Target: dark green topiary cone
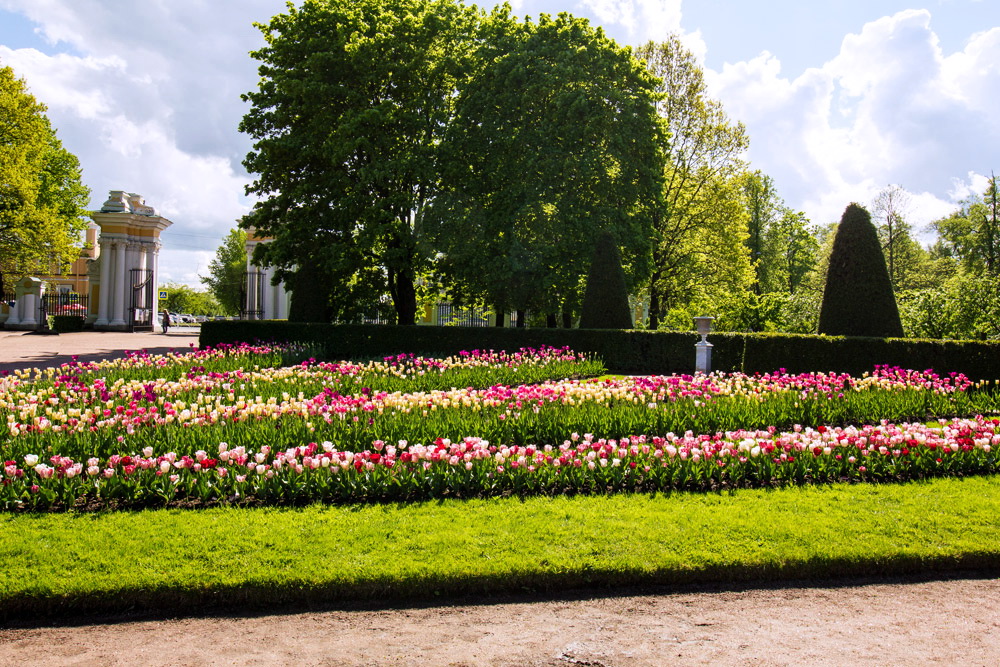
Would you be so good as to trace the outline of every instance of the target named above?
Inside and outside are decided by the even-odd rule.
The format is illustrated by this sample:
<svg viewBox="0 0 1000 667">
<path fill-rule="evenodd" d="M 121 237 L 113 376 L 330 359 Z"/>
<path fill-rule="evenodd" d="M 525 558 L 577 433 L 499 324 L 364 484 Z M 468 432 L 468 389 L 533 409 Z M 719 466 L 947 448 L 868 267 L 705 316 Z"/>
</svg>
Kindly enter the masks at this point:
<svg viewBox="0 0 1000 667">
<path fill-rule="evenodd" d="M 633 323 L 629 307 L 627 287 L 619 250 L 611 234 L 606 231 L 598 240 L 588 278 L 581 311 L 580 329 L 632 329 Z"/>
<path fill-rule="evenodd" d="M 836 234 L 830 259 L 818 329 L 820 334 L 849 336 L 902 337 L 903 333 L 899 314 L 878 236 L 869 214 L 862 206 L 852 203 L 845 210 Z"/>
</svg>

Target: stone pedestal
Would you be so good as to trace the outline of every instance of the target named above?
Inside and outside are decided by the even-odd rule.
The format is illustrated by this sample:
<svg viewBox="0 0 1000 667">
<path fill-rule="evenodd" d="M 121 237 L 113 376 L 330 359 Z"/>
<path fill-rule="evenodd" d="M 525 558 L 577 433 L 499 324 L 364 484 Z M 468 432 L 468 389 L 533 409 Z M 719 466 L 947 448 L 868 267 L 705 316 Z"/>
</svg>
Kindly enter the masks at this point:
<svg viewBox="0 0 1000 667">
<path fill-rule="evenodd" d="M 701 337 L 701 341 L 696 344 L 696 372 L 700 372 L 706 374 L 711 372 L 711 364 L 712 344 L 707 342 L 707 336 L 711 331 L 714 318 L 709 316 L 694 317 L 697 332 Z"/>
<path fill-rule="evenodd" d="M 707 374 L 711 372 L 711 358 L 713 345 L 704 340 L 695 344 L 696 350 L 696 364 L 695 371 Z"/>
</svg>

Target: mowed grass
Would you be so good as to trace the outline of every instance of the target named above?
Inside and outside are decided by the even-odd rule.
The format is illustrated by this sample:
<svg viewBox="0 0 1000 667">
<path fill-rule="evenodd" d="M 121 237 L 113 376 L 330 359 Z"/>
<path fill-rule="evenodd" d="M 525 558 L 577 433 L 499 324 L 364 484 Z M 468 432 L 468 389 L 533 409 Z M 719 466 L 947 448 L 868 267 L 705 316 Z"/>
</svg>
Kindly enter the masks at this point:
<svg viewBox="0 0 1000 667">
<path fill-rule="evenodd" d="M 409 504 L 246 509 L 166 510 L 88 514 L 0 515 L 0 621 L 52 615 L 131 611 L 190 613 L 210 607 L 249 611 L 284 604 L 326 604 L 339 601 L 386 601 L 447 595 L 561 591 L 584 587 L 762 581 L 999 568 L 1000 558 L 997 518 L 1000 514 L 1000 476 L 883 485 L 841 485 L 733 492 L 448 501 Z"/>
</svg>

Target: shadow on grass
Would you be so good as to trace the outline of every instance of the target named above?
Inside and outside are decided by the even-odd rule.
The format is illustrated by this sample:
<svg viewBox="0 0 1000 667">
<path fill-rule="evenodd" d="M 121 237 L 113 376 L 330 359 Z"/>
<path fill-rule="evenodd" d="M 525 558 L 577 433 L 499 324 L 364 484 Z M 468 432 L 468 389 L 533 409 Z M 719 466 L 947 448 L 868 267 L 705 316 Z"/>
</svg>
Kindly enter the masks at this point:
<svg viewBox="0 0 1000 667">
<path fill-rule="evenodd" d="M 581 570 L 557 572 L 527 572 L 503 576 L 433 576 L 401 580 L 384 578 L 317 584 L 304 580 L 275 583 L 249 583 L 230 586 L 192 585 L 100 591 L 86 594 L 58 595 L 28 593 L 0 600 L 0 627 L 17 628 L 111 624 L 170 618 L 255 617 L 282 614 L 335 611 L 374 611 L 451 606 L 566 601 L 651 595 L 706 594 L 766 590 L 852 587 L 879 584 L 906 584 L 957 579 L 993 579 L 1000 573 L 1000 551 L 935 558 L 902 555 L 871 560 L 817 559 L 798 563 L 721 565 L 689 570 L 667 569 L 643 571 Z"/>
</svg>

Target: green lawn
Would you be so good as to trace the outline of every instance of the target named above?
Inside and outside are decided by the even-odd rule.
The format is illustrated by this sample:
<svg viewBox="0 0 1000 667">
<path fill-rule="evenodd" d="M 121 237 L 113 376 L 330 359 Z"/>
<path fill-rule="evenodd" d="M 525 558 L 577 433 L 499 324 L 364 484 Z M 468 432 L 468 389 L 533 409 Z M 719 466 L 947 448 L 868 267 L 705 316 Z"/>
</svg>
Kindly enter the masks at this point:
<svg viewBox="0 0 1000 667">
<path fill-rule="evenodd" d="M 426 597 L 438 594 L 498 593 L 628 585 L 749 581 L 1000 568 L 997 518 L 1000 514 L 1000 476 L 887 485 L 838 485 L 725 493 L 532 498 L 337 507 L 183 510 L 101 513 L 0 515 L 0 620 L 64 613 L 135 610 L 182 612 L 203 605 L 247 609 L 285 603 Z"/>
</svg>

